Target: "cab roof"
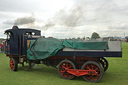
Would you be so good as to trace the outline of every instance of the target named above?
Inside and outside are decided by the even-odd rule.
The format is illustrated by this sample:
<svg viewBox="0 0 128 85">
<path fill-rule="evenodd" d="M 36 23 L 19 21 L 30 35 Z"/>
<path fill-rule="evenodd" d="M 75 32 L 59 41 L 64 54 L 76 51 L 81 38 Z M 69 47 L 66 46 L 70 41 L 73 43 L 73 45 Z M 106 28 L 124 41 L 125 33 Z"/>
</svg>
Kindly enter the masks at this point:
<svg viewBox="0 0 128 85">
<path fill-rule="evenodd" d="M 9 33 L 10 32 L 15 35 L 15 34 L 19 35 L 23 35 L 25 33 L 35 33 L 35 35 L 40 35 L 40 32 L 42 31 L 39 30 L 27 28 L 18 28 L 17 26 L 13 26 L 13 28 L 11 29 L 6 30 L 5 33 Z"/>
</svg>

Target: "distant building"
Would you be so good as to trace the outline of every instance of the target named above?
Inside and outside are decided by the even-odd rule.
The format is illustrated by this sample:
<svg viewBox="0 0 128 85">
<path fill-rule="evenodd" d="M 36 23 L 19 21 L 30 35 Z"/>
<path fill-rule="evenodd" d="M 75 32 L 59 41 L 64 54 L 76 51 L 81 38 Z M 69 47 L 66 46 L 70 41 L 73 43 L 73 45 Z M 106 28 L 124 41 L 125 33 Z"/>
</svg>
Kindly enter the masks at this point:
<svg viewBox="0 0 128 85">
<path fill-rule="evenodd" d="M 115 41 L 117 40 L 113 37 L 103 37 L 103 41 Z"/>
</svg>

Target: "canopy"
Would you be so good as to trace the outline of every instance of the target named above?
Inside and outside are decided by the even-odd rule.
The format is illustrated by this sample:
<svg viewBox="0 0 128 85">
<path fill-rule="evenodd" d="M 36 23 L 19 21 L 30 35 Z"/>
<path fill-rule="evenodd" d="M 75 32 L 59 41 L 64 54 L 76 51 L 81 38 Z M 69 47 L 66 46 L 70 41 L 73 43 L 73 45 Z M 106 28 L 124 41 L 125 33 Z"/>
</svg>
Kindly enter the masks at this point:
<svg viewBox="0 0 128 85">
<path fill-rule="evenodd" d="M 31 40 L 29 48 L 27 51 L 27 56 L 29 60 L 33 60 L 42 59 L 48 58 L 48 57 L 56 55 L 57 52 L 65 47 L 68 47 L 74 49 L 90 50 L 102 50 L 106 49 L 104 50 L 108 49 L 108 42 L 100 41 L 84 41 L 75 39 L 73 40 L 61 40 L 53 38 L 40 38 L 36 40 Z"/>
</svg>

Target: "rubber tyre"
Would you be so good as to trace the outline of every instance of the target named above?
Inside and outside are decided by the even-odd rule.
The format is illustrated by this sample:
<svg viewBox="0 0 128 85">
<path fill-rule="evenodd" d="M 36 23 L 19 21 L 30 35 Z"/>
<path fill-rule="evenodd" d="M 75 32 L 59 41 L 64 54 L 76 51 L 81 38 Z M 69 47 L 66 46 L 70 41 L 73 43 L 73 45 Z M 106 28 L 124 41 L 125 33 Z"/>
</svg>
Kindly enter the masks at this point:
<svg viewBox="0 0 128 85">
<path fill-rule="evenodd" d="M 61 66 L 63 65 L 61 64 L 66 64 L 67 63 L 73 67 L 70 69 L 76 69 L 76 68 L 73 62 L 69 60 L 62 60 L 58 65 L 58 73 L 60 77 L 65 79 L 70 80 L 74 78 L 75 76 L 66 72 L 66 70 L 64 74 L 66 74 L 70 76 L 71 77 L 66 77 L 63 75 L 61 75 L 63 74 L 59 71 L 62 70 Z"/>
<path fill-rule="evenodd" d="M 10 65 L 11 71 L 17 71 L 18 67 L 18 62 L 16 58 L 12 57 L 10 59 Z"/>
<path fill-rule="evenodd" d="M 31 62 L 29 60 L 25 60 L 25 58 L 22 63 L 22 66 L 25 71 L 27 71 L 31 69 Z"/>
<path fill-rule="evenodd" d="M 102 65 L 97 62 L 93 61 L 88 61 L 84 63 L 81 68 L 83 70 L 89 70 L 87 69 L 83 69 L 86 67 L 84 66 L 91 65 L 95 65 L 97 68 L 98 66 L 99 72 L 97 71 L 98 74 L 100 71 L 99 78 L 95 80 L 93 80 L 89 79 L 90 76 L 94 76 L 93 78 L 97 77 L 96 76 L 92 75 L 85 75 L 83 76 L 84 80 L 90 82 L 94 82 L 94 83 L 98 82 L 102 79 L 104 71 L 103 67 L 102 66 Z M 94 68 L 93 70 L 95 70 Z"/>
<path fill-rule="evenodd" d="M 106 72 L 108 68 L 109 64 L 106 58 L 102 57 L 100 60 L 100 62 L 102 65 L 104 69 L 104 72 Z"/>
</svg>

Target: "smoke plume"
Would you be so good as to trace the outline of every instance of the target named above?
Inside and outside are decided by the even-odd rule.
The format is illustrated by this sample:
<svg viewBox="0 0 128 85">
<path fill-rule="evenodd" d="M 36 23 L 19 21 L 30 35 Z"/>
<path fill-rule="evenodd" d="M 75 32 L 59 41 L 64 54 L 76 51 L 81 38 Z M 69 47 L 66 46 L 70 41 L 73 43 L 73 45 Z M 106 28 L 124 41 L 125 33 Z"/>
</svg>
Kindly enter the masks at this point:
<svg viewBox="0 0 128 85">
<path fill-rule="evenodd" d="M 50 21 L 48 22 L 40 28 L 44 28 L 42 29 L 46 30 L 51 27 L 55 26 L 55 23 L 54 23 Z"/>
<path fill-rule="evenodd" d="M 58 12 L 58 14 L 57 12 L 55 16 L 49 19 L 48 18 L 48 22 L 47 20 L 46 23 L 42 26 L 40 28 L 45 30 L 55 26 L 56 25 L 70 27 L 68 28 L 73 27 L 75 27 L 81 24 L 81 23 L 84 18 L 84 12 L 85 14 L 84 10 L 85 12 L 83 5 L 81 4 L 77 5 L 79 4 L 76 5 L 76 3 L 73 7 L 67 10 L 68 9 L 63 9 Z"/>
<path fill-rule="evenodd" d="M 40 28 L 41 29 L 46 30 L 53 27 L 57 25 L 61 27 L 66 26 L 68 28 L 75 27 L 81 24 L 81 23 L 84 18 L 85 9 L 83 8 L 86 7 L 81 4 L 75 4 L 69 9 L 63 9 L 56 13 L 55 16 L 45 21 L 39 23 L 42 23 L 42 26 L 41 26 L 34 24 L 35 20 L 34 16 L 28 17 L 18 18 L 14 21 L 14 25 L 24 25 L 28 27 L 36 28 Z"/>
<path fill-rule="evenodd" d="M 33 23 L 35 22 L 35 18 L 33 17 L 24 17 L 22 18 L 18 18 L 14 21 L 14 25 L 21 25 Z"/>
<path fill-rule="evenodd" d="M 75 27 L 81 23 L 84 18 L 84 10 L 82 5 L 74 5 L 71 9 L 67 10 L 62 9 L 64 10 L 60 10 L 60 12 L 55 16 L 55 20 L 59 22 L 58 23 L 61 25 L 64 25 L 68 27 Z"/>
</svg>

